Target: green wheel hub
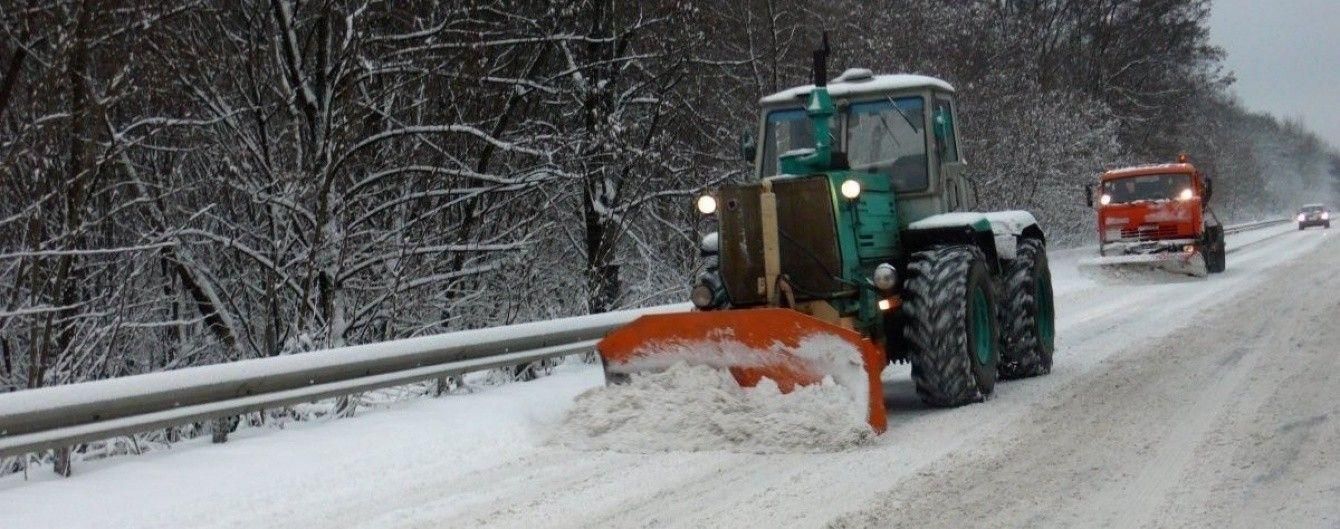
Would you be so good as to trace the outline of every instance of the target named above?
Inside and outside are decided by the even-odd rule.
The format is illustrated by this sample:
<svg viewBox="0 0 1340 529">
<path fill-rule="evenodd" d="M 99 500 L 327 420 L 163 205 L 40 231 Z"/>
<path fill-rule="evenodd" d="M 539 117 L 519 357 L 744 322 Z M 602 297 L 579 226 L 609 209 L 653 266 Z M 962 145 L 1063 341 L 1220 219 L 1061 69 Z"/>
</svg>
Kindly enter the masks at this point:
<svg viewBox="0 0 1340 529">
<path fill-rule="evenodd" d="M 978 287 L 973 289 L 971 297 L 972 313 L 970 318 L 973 337 L 974 350 L 976 361 L 981 365 L 989 364 L 994 353 L 994 347 L 989 309 L 985 292 Z"/>
</svg>

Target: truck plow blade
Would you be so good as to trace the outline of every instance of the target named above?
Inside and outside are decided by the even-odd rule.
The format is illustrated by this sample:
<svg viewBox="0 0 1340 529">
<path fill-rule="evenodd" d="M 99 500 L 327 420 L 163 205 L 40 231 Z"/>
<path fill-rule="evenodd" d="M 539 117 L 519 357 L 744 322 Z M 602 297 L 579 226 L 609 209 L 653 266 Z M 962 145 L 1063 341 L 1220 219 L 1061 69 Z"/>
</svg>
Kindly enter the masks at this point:
<svg viewBox="0 0 1340 529">
<path fill-rule="evenodd" d="M 1128 279 L 1132 276 L 1150 272 L 1161 273 L 1202 278 L 1208 276 L 1208 271 L 1203 253 L 1163 252 L 1157 253 L 1110 256 L 1083 260 L 1078 263 L 1078 268 L 1085 273 L 1116 279 Z"/>
<path fill-rule="evenodd" d="M 885 355 L 876 345 L 855 332 L 788 309 L 762 308 L 735 310 L 694 312 L 643 316 L 609 334 L 596 345 L 604 364 L 607 381 L 616 381 L 633 373 L 663 370 L 677 363 L 728 369 L 742 387 L 754 387 L 765 378 L 773 380 L 784 394 L 797 387 L 819 383 L 826 377 L 849 390 L 855 401 L 866 408 L 868 423 L 876 433 L 884 432 L 887 425 L 880 375 L 886 363 Z"/>
</svg>

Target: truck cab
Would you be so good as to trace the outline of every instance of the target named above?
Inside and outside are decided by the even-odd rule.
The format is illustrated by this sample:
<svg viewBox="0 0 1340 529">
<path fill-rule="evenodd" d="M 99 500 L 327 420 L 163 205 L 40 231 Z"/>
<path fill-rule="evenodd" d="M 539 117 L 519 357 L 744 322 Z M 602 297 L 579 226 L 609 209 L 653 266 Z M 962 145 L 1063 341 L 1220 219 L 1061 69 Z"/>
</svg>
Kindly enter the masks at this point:
<svg viewBox="0 0 1340 529">
<path fill-rule="evenodd" d="M 1098 214 L 1099 240 L 1105 247 L 1156 242 L 1191 244 L 1203 234 L 1205 223 L 1206 179 L 1192 164 L 1183 162 L 1135 167 L 1105 172 L 1100 179 Z"/>
<path fill-rule="evenodd" d="M 1097 191 L 1089 190 L 1087 201 L 1092 208 L 1096 194 L 1097 225 L 1100 256 L 1117 258 L 1111 264 L 1181 263 L 1195 276 L 1222 271 L 1224 249 L 1222 227 L 1208 205 L 1213 190 L 1211 180 L 1194 166 L 1185 155 L 1180 155 L 1176 163 L 1157 164 L 1128 167 L 1105 172 L 1100 177 Z"/>
</svg>

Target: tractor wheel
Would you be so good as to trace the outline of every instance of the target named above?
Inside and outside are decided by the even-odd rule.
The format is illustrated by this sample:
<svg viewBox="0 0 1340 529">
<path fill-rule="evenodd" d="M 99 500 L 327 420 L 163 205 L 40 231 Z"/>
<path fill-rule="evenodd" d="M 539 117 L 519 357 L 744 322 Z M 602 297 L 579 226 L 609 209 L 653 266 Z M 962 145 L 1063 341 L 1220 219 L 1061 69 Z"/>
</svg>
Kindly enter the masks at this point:
<svg viewBox="0 0 1340 529">
<path fill-rule="evenodd" d="M 929 405 L 942 407 L 957 406 L 982 400 L 992 393 L 997 375 L 999 334 L 995 312 L 996 294 L 984 254 L 977 247 L 960 245 L 941 247 L 913 254 L 908 266 L 909 275 L 905 283 L 903 311 L 906 315 L 904 330 L 916 390 L 920 398 Z"/>
<path fill-rule="evenodd" d="M 1049 373 L 1052 365 L 1055 337 L 1055 316 L 1051 280 L 1046 252 L 1042 241 L 1035 239 L 1025 239 L 1019 242 L 1015 259 L 1008 265 L 1004 278 L 1005 292 L 1000 311 L 1000 325 L 1004 336 L 999 373 L 1002 378 L 1009 379 L 1037 376 Z"/>
</svg>

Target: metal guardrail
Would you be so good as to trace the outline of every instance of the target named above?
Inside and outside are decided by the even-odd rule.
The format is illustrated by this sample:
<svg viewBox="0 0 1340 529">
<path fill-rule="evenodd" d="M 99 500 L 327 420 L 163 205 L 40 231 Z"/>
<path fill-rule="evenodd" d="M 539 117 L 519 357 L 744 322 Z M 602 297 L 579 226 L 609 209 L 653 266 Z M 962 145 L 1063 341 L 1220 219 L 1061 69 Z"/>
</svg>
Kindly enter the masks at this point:
<svg viewBox="0 0 1340 529">
<path fill-rule="evenodd" d="M 0 394 L 0 458 L 51 449 L 192 422 L 229 417 L 251 412 L 449 376 L 589 352 L 603 335 L 643 315 L 690 310 L 688 304 L 670 305 L 459 332 L 269 358 L 265 358 Z"/>
<path fill-rule="evenodd" d="M 258 359 L 0 394 L 0 458 L 72 446 L 77 444 L 198 421 L 203 421 L 449 376 L 588 352 L 604 334 L 643 315 L 690 310 L 689 304 L 679 304 L 491 328 L 326 350 L 280 357 Z M 1225 226 L 1225 233 L 1237 233 L 1292 221 L 1288 218 Z"/>
<path fill-rule="evenodd" d="M 1276 219 L 1257 221 L 1237 224 L 1224 227 L 1224 233 L 1228 234 L 1244 232 L 1279 224 L 1291 222 L 1293 218 Z"/>
</svg>

